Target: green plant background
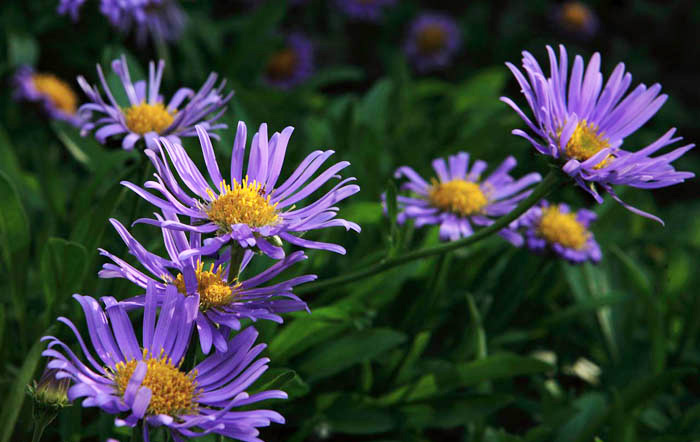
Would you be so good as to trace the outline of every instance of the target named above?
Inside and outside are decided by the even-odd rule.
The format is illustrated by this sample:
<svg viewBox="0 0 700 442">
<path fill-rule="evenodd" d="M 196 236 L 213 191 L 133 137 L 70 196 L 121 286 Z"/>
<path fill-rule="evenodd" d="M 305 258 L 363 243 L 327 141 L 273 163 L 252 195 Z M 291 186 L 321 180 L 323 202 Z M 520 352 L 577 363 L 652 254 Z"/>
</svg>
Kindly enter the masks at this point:
<svg viewBox="0 0 700 442">
<path fill-rule="evenodd" d="M 33 414 L 24 386 L 42 373 L 40 337 L 50 332 L 72 342 L 72 337 L 54 321 L 59 314 L 83 325 L 83 316 L 70 294 L 125 297 L 136 291 L 124 281 L 98 279 L 95 274 L 103 262 L 95 250 L 100 246 L 124 257 L 125 248 L 106 220 L 111 216 L 127 224 L 153 210 L 118 183 L 122 180 L 142 181 L 146 170 L 143 155 L 100 144 L 63 124 L 47 121 L 34 108 L 11 100 L 11 75 L 20 64 L 31 64 L 69 80 L 80 74 L 96 82 L 95 67 L 126 53 L 135 77 L 152 57 L 168 61 L 163 90 L 169 94 L 182 85 L 196 88 L 212 69 L 225 77 L 236 93 L 223 120 L 230 128 L 214 146 L 222 163 L 228 163 L 237 120 L 254 127 L 265 121 L 274 130 L 295 126 L 284 171 L 288 171 L 315 148 L 334 148 L 337 159 L 349 160 L 362 192 L 341 205 L 342 216 L 363 226 L 360 235 L 337 230 L 320 232 L 315 238 L 344 244 L 347 256 L 315 251 L 293 273 L 318 273 L 320 281 L 366 265 L 382 257 L 438 243 L 436 230 L 390 226 L 378 202 L 397 166 L 408 164 L 427 176 L 431 159 L 464 150 L 493 164 L 512 154 L 519 160 L 516 175 L 548 169 L 545 159 L 509 131 L 524 125 L 498 98 L 504 93 L 524 104 L 503 61 L 518 62 L 522 48 L 545 60 L 544 44 L 565 43 L 571 54 L 601 51 L 606 74 L 622 60 L 640 83 L 660 82 L 671 98 L 654 119 L 625 142 L 642 147 L 673 125 L 689 140 L 698 140 L 700 95 L 697 47 L 700 11 L 687 1 L 590 2 L 601 18 L 601 31 L 590 42 L 560 33 L 551 19 L 552 2 L 400 2 L 379 25 L 351 23 L 336 11 L 331 1 L 312 0 L 308 6 L 291 8 L 283 1 L 267 1 L 252 10 L 238 2 L 184 1 L 191 22 L 183 39 L 171 47 L 138 46 L 130 37 L 115 33 L 89 0 L 77 25 L 55 13 L 56 0 L 0 4 L 0 73 L 4 82 L 0 113 L 0 442 L 29 440 Z M 700 440 L 700 415 L 698 261 L 700 257 L 700 206 L 697 182 L 652 192 L 622 190 L 624 199 L 665 219 L 666 228 L 634 215 L 610 201 L 598 206 L 570 184 L 559 189 L 550 198 L 595 210 L 600 217 L 593 230 L 605 256 L 601 264 L 574 266 L 514 248 L 497 236 L 449 254 L 417 261 L 372 277 L 322 291 L 299 289 L 313 313 L 288 314 L 284 324 L 257 322 L 272 367 L 255 386 L 287 390 L 290 400 L 266 403 L 286 416 L 287 424 L 261 429 L 264 441 L 524 441 L 589 442 L 596 436 L 611 442 Z M 463 48 L 452 69 L 428 77 L 414 74 L 399 50 L 408 21 L 426 6 L 453 12 L 464 34 Z M 280 46 L 282 31 L 302 29 L 317 41 L 317 71 L 306 84 L 285 92 L 266 87 L 259 79 L 267 56 Z M 43 439 L 49 441 L 129 440 L 129 432 L 113 428 L 113 417 L 74 405 L 63 410 Z M 135 226 L 134 235 L 153 251 L 164 251 L 152 227 Z M 583 357 L 601 368 L 598 378 L 585 380 L 570 368 Z M 700 160 L 694 151 L 676 162 L 678 169 L 697 171 Z M 200 161 L 197 143 L 186 141 L 189 152 Z"/>
</svg>

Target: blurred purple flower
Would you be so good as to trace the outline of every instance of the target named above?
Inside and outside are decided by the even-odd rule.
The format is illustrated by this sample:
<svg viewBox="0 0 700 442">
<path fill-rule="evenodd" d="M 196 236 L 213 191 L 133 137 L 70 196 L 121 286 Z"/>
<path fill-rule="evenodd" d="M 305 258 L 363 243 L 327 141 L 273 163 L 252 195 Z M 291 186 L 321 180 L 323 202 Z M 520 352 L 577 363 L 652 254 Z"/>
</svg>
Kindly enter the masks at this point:
<svg viewBox="0 0 700 442">
<path fill-rule="evenodd" d="M 67 122 L 79 128 L 84 121 L 78 114 L 78 97 L 71 87 L 64 81 L 49 73 L 37 73 L 29 66 L 22 66 L 17 71 L 13 79 L 14 91 L 14 99 L 39 103 L 47 115 L 51 118 Z"/>
<path fill-rule="evenodd" d="M 60 0 L 59 5 L 56 12 L 60 15 L 64 15 L 68 14 L 71 18 L 74 23 L 79 19 L 79 11 L 86 0 Z"/>
<path fill-rule="evenodd" d="M 336 0 L 335 3 L 337 8 L 341 10 L 346 16 L 359 21 L 378 21 L 386 7 L 393 6 L 398 0 Z"/>
<path fill-rule="evenodd" d="M 284 89 L 289 89 L 303 82 L 310 77 L 314 69 L 313 54 L 314 50 L 311 41 L 303 35 L 299 33 L 295 33 L 288 36 L 285 41 L 285 46 L 280 50 L 272 54 L 267 62 L 264 75 L 265 82 L 271 85 Z"/>
<path fill-rule="evenodd" d="M 598 18 L 591 8 L 582 2 L 576 1 L 568 1 L 555 7 L 554 12 L 554 19 L 558 26 L 565 32 L 574 36 L 586 39 L 593 37 L 599 28 L 599 22 Z"/>
<path fill-rule="evenodd" d="M 143 44 L 149 33 L 158 39 L 169 41 L 174 41 L 179 39 L 186 25 L 187 17 L 177 1 L 173 0 L 101 0 L 100 7 L 101 13 L 107 17 L 111 24 L 122 32 L 128 32 L 133 28 L 136 34 L 137 41 Z"/>
<path fill-rule="evenodd" d="M 448 15 L 436 13 L 424 13 L 414 20 L 410 26 L 407 38 L 404 44 L 404 50 L 407 55 L 418 71 L 423 72 L 447 67 L 461 45 L 461 38 L 458 26 L 454 19 Z"/>
</svg>

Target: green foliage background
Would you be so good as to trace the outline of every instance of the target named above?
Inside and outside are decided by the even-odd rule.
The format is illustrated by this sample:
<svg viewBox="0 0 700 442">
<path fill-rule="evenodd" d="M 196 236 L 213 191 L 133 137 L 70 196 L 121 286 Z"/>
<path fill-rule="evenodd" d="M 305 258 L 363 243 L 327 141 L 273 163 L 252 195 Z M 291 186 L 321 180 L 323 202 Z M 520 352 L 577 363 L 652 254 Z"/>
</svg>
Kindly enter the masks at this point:
<svg viewBox="0 0 700 442">
<path fill-rule="evenodd" d="M 378 25 L 350 23 L 328 1 L 312 0 L 308 6 L 291 8 L 283 1 L 269 1 L 252 10 L 237 2 L 192 1 L 183 3 L 191 21 L 183 40 L 170 47 L 139 46 L 129 37 L 114 32 L 89 0 L 77 25 L 55 14 L 56 0 L 0 4 L 0 72 L 5 82 L 0 107 L 0 441 L 29 439 L 32 417 L 24 386 L 42 372 L 40 336 L 51 333 L 73 340 L 54 320 L 61 314 L 81 325 L 83 316 L 70 294 L 125 297 L 136 292 L 125 281 L 99 280 L 95 274 L 103 262 L 95 250 L 101 246 L 123 257 L 126 250 L 106 221 L 111 216 L 126 224 L 152 210 L 118 183 L 124 179 L 142 182 L 146 170 L 142 155 L 81 137 L 74 128 L 44 119 L 35 109 L 12 101 L 10 79 L 18 65 L 28 63 L 69 80 L 80 74 L 95 82 L 95 62 L 105 66 L 120 53 L 127 54 L 136 77 L 151 58 L 166 58 L 165 94 L 183 85 L 197 88 L 212 69 L 226 77 L 236 93 L 223 120 L 230 127 L 215 146 L 222 163 L 228 162 L 236 121 L 243 120 L 251 127 L 267 121 L 273 130 L 295 125 L 286 163 L 289 170 L 315 148 L 333 148 L 338 159 L 349 160 L 363 190 L 341 206 L 343 217 L 363 226 L 360 236 L 334 229 L 316 237 L 345 245 L 347 256 L 312 251 L 295 273 L 317 273 L 321 281 L 373 262 L 385 255 L 437 244 L 437 230 L 390 226 L 377 202 L 397 166 L 408 164 L 427 176 L 431 159 L 463 150 L 493 163 L 513 154 L 519 161 L 516 175 L 549 167 L 528 145 L 509 132 L 524 125 L 497 97 L 505 93 L 524 103 L 502 62 L 519 60 L 523 48 L 544 60 L 544 44 L 566 43 L 570 54 L 602 51 L 605 73 L 623 60 L 638 82 L 661 82 L 671 98 L 654 119 L 626 142 L 633 146 L 648 143 L 672 125 L 693 142 L 700 136 L 697 31 L 700 27 L 700 11 L 687 1 L 590 2 L 601 18 L 601 33 L 587 43 L 559 33 L 551 22 L 551 2 L 433 2 L 403 1 Z M 299 289 L 313 312 L 290 314 L 283 325 L 257 322 L 272 368 L 255 387 L 286 389 L 291 399 L 267 404 L 287 417 L 287 425 L 262 429 L 263 440 L 417 441 L 442 440 L 503 442 L 528 441 L 587 442 L 598 436 L 610 442 L 700 440 L 699 316 L 697 260 L 700 256 L 700 206 L 697 182 L 655 192 L 623 191 L 624 199 L 665 219 L 665 228 L 609 202 L 594 208 L 600 217 L 593 230 L 605 256 L 600 265 L 574 266 L 516 249 L 497 237 L 447 255 L 417 261 L 376 276 L 326 290 Z M 407 65 L 399 49 L 407 22 L 427 4 L 455 13 L 464 34 L 464 47 L 453 68 L 432 76 L 418 76 Z M 267 56 L 281 44 L 281 31 L 302 29 L 316 39 L 318 70 L 306 84 L 287 92 L 270 89 L 259 80 Z M 113 417 L 75 405 L 64 410 L 44 436 L 46 441 L 128 440 L 129 434 L 113 428 Z M 563 186 L 551 198 L 580 206 L 593 206 L 591 199 L 572 186 Z M 570 368 L 583 357 L 600 367 L 600 376 L 585 381 Z M 152 227 L 136 226 L 133 234 L 156 252 L 163 248 Z M 678 169 L 698 171 L 699 157 L 693 152 L 675 163 Z M 200 160 L 197 143 L 187 142 L 190 153 Z"/>
</svg>

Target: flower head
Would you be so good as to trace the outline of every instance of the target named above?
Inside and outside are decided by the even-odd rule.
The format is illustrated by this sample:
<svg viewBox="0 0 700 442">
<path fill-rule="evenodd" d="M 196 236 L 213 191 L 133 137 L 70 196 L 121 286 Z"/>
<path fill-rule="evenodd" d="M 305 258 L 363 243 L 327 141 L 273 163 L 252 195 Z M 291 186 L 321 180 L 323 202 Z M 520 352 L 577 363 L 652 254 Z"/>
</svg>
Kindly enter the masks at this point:
<svg viewBox="0 0 700 442">
<path fill-rule="evenodd" d="M 77 21 L 79 17 L 79 11 L 86 0 L 60 0 L 59 5 L 56 12 L 60 15 L 64 15 L 69 14 L 73 22 Z"/>
<path fill-rule="evenodd" d="M 175 440 L 214 433 L 241 440 L 257 440 L 257 427 L 268 426 L 271 422 L 284 423 L 283 417 L 276 412 L 267 410 L 231 411 L 235 408 L 273 398 L 287 398 L 285 392 L 273 390 L 250 395 L 244 391 L 267 369 L 268 358 L 255 359 L 265 347 L 263 343 L 253 346 L 258 333 L 250 326 L 228 341 L 227 351 L 213 354 L 188 371 L 183 370 L 182 364 L 190 339 L 197 309 L 197 297 L 183 297 L 173 285 L 168 288 L 158 316 L 156 291 L 152 284 L 146 292 L 143 319 L 143 335 L 140 343 L 124 306 L 111 297 L 102 298 L 105 310 L 91 297 L 74 295 L 85 313 L 90 340 L 98 358 L 93 356 L 72 322 L 62 316 L 58 319 L 73 331 L 87 362 L 83 362 L 65 343 L 52 336 L 43 337 L 49 347 L 41 354 L 50 359 L 48 367 L 59 371 L 57 377 L 70 379 L 74 384 L 67 392 L 71 402 L 83 397 L 83 407 L 98 407 L 108 413 L 117 415 L 115 425 L 133 427 L 142 421 L 147 442 L 149 427 L 167 427 Z"/>
<path fill-rule="evenodd" d="M 284 47 L 271 55 L 267 62 L 265 70 L 264 79 L 267 83 L 283 89 L 288 89 L 301 83 L 307 79 L 311 74 L 313 70 L 313 46 L 310 40 L 299 32 L 288 36 L 285 43 Z"/>
<path fill-rule="evenodd" d="M 67 393 L 72 381 L 68 378 L 55 378 L 59 370 L 46 368 L 42 374 L 38 382 L 34 381 L 28 388 L 29 394 L 40 407 L 45 407 L 57 409 L 62 408 L 70 404 Z"/>
<path fill-rule="evenodd" d="M 124 278 L 145 289 L 151 283 L 159 294 L 157 299 L 160 306 L 168 286 L 175 286 L 180 293 L 187 296 L 198 295 L 199 305 L 195 318 L 202 351 L 208 354 L 213 344 L 219 351 L 226 351 L 226 338 L 231 329 L 240 330 L 240 319 L 264 319 L 282 322 L 281 313 L 308 309 L 307 305 L 291 292 L 295 286 L 316 279 L 316 275 L 304 275 L 270 285 L 263 285 L 307 256 L 300 251 L 291 254 L 257 275 L 245 280 L 239 276 L 246 268 L 252 257 L 250 251 L 243 257 L 240 269 L 230 269 L 231 249 L 210 260 L 199 256 L 180 259 L 179 255 L 186 250 L 201 247 L 200 234 L 162 229 L 165 247 L 170 259 L 151 253 L 136 240 L 121 223 L 113 219 L 109 219 L 126 245 L 129 252 L 148 273 L 143 272 L 105 250 L 100 249 L 100 253 L 114 262 L 104 264 L 99 276 L 103 278 Z M 145 300 L 144 296 L 138 296 L 124 301 L 130 307 L 142 307 Z M 168 220 L 177 221 L 176 216 L 169 216 Z"/>
<path fill-rule="evenodd" d="M 361 21 L 377 21 L 380 19 L 384 9 L 395 4 L 397 0 L 335 0 L 336 7 L 341 10 L 344 14 L 353 19 Z"/>
<path fill-rule="evenodd" d="M 492 224 L 493 219 L 504 215 L 514 209 L 519 201 L 527 197 L 531 191 L 525 189 L 541 180 L 539 173 L 531 173 L 517 180 L 508 173 L 518 164 L 513 157 L 508 157 L 500 166 L 484 179 L 480 177 L 487 167 L 487 163 L 480 160 L 475 161 L 469 170 L 469 154 L 461 152 L 456 155 L 448 157 L 448 164 L 441 158 L 434 160 L 432 164 L 437 177 L 428 183 L 410 167 L 400 167 L 395 174 L 396 178 L 404 177 L 409 180 L 402 185 L 402 189 L 412 191 L 413 196 L 399 196 L 397 200 L 400 210 L 397 220 L 401 223 L 410 218 L 414 219 L 417 227 L 425 225 L 440 225 L 440 239 L 453 241 L 471 235 L 473 231 L 472 225 L 485 226 Z M 505 229 L 500 232 L 507 240 L 517 242 L 518 236 Z"/>
<path fill-rule="evenodd" d="M 100 0 L 100 12 L 107 17 L 111 24 L 122 32 L 128 32 L 133 28 L 136 33 L 137 41 L 144 43 L 149 32 L 158 39 L 174 41 L 179 39 L 186 25 L 186 15 L 182 9 L 175 0 Z"/>
<path fill-rule="evenodd" d="M 569 1 L 557 6 L 554 12 L 555 19 L 558 26 L 564 31 L 570 34 L 584 38 L 590 38 L 595 34 L 599 26 L 599 20 L 591 8 L 584 3 L 579 1 Z"/>
<path fill-rule="evenodd" d="M 680 140 L 680 136 L 673 138 L 676 129 L 671 129 L 651 144 L 637 151 L 622 150 L 624 139 L 638 129 L 654 115 L 666 100 L 667 95 L 658 95 L 662 86 L 655 84 L 648 88 L 642 84 L 625 96 L 632 79 L 622 63 L 617 65 L 604 87 L 600 66 L 601 60 L 598 52 L 592 56 L 585 71 L 582 57 L 576 55 L 569 79 L 567 52 L 561 45 L 559 60 L 551 47 L 547 47 L 551 68 L 549 76 L 544 73 L 535 59 L 528 51 L 523 52 L 523 67 L 525 75 L 512 64 L 507 63 L 517 80 L 534 115 L 534 122 L 509 98 L 502 97 L 502 101 L 510 105 L 525 122 L 536 137 L 518 129 L 512 132 L 526 139 L 541 153 L 560 161 L 563 170 L 600 203 L 602 199 L 596 188 L 596 184 L 631 211 L 661 222 L 659 218 L 629 206 L 621 201 L 612 189 L 612 185 L 625 185 L 647 189 L 669 186 L 693 177 L 693 173 L 676 171 L 670 164 L 694 146 L 689 144 L 662 155 L 651 157 L 653 153 Z"/>
<path fill-rule="evenodd" d="M 28 66 L 24 66 L 19 68 L 14 78 L 14 95 L 16 99 L 39 103 L 49 117 L 67 122 L 78 127 L 83 121 L 78 115 L 78 97 L 71 87 L 65 82 L 54 75 L 49 73 L 38 73 Z"/>
<path fill-rule="evenodd" d="M 202 126 L 196 126 L 208 174 L 212 184 L 207 181 L 181 145 L 171 143 L 167 138 L 160 138 L 157 151 L 146 152 L 155 167 L 157 182 L 149 181 L 143 186 L 159 191 L 162 199 L 128 181 L 122 183 L 163 211 L 190 218 L 190 223 L 165 219 L 141 219 L 136 222 L 143 222 L 174 230 L 194 232 L 214 236 L 205 239 L 202 244 L 180 253 L 180 259 L 211 255 L 227 244 L 237 245 L 243 248 L 256 248 L 274 259 L 282 259 L 284 255 L 280 240 L 302 247 L 345 253 L 345 249 L 338 245 L 304 239 L 294 234 L 334 226 L 342 226 L 349 230 L 361 231 L 358 224 L 335 218 L 338 208 L 333 205 L 359 191 L 359 186 L 350 183 L 354 178 L 343 179 L 315 202 L 297 208 L 296 204 L 308 197 L 347 166 L 348 162 L 337 163 L 309 181 L 334 151 L 313 151 L 283 184 L 278 184 L 286 150 L 293 128 L 288 127 L 268 139 L 267 125 L 263 123 L 253 137 L 246 173 L 243 168 L 247 129 L 244 123 L 239 122 L 232 153 L 230 177 L 227 181 L 221 174 L 209 136 Z M 181 180 L 189 191 L 183 189 L 173 175 L 167 156 Z"/>
<path fill-rule="evenodd" d="M 418 71 L 422 72 L 446 67 L 449 63 L 459 48 L 461 40 L 459 29 L 454 19 L 448 15 L 436 13 L 424 13 L 414 20 L 410 27 L 404 47 L 405 52 Z"/>
<path fill-rule="evenodd" d="M 579 263 L 587 261 L 599 262 L 602 256 L 600 248 L 589 228 L 590 224 L 596 219 L 596 213 L 582 208 L 576 212 L 572 212 L 568 205 L 564 204 L 553 205 L 546 201 L 542 201 L 541 203 L 533 207 L 511 224 L 509 228 L 517 232 L 522 232 L 525 237 L 525 245 L 531 250 L 538 252 L 550 251 L 572 263 Z"/>
<path fill-rule="evenodd" d="M 132 149 L 138 140 L 143 139 L 147 147 L 153 149 L 157 146 L 155 139 L 162 136 L 175 143 L 180 143 L 180 137 L 195 136 L 194 124 L 198 124 L 210 131 L 225 128 L 225 124 L 217 123 L 233 93 L 223 96 L 224 80 L 215 88 L 217 75 L 212 73 L 197 93 L 188 88 L 180 88 L 167 103 L 159 92 L 165 63 L 161 60 L 157 65 L 153 62 L 149 62 L 149 74 L 148 81 L 142 79 L 132 83 L 125 56 L 112 62 L 112 68 L 121 81 L 129 103 L 119 103 L 115 98 L 106 80 L 101 67 L 97 66 L 98 75 L 108 101 L 104 100 L 97 86 L 90 86 L 83 76 L 78 77 L 79 84 L 91 102 L 80 107 L 80 112 L 95 112 L 100 117 L 90 118 L 82 127 L 83 136 L 94 129 L 97 140 L 104 143 L 109 136 L 122 136 L 122 147 L 127 150 Z M 187 100 L 187 104 L 181 106 Z M 218 138 L 216 134 L 211 135 Z"/>
</svg>

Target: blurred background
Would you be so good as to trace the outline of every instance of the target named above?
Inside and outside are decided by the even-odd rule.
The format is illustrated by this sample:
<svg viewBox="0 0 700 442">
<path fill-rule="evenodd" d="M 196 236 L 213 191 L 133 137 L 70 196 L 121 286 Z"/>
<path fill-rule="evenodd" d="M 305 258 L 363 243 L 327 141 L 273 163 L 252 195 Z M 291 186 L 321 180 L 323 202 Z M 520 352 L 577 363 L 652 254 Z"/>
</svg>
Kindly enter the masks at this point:
<svg viewBox="0 0 700 442">
<path fill-rule="evenodd" d="M 689 142 L 700 140 L 700 6 L 694 1 L 554 1 L 274 0 L 185 1 L 177 3 L 187 22 L 176 37 L 114 28 L 100 12 L 100 2 L 86 0 L 75 19 L 57 13 L 58 0 L 4 1 L 0 6 L 0 73 L 4 87 L 0 102 L 0 218 L 2 249 L 0 276 L 0 397 L 6 398 L 0 418 L 0 440 L 30 440 L 32 405 L 22 387 L 41 374 L 39 337 L 50 332 L 72 341 L 64 327 L 49 328 L 60 314 L 82 325 L 82 313 L 70 298 L 72 293 L 123 298 L 138 292 L 124 281 L 100 280 L 95 275 L 103 261 L 96 251 L 99 246 L 125 257 L 125 248 L 106 220 L 113 216 L 126 225 L 153 210 L 118 184 L 120 179 L 141 180 L 140 153 L 122 151 L 117 140 L 102 145 L 66 123 L 49 119 L 38 105 L 15 99 L 14 73 L 24 64 L 64 79 L 84 101 L 74 78 L 80 75 L 97 84 L 96 63 L 109 71 L 110 61 L 125 53 L 134 78 L 143 78 L 149 59 L 167 61 L 162 90 L 166 97 L 182 86 L 197 89 L 212 70 L 225 78 L 235 94 L 221 121 L 229 125 L 214 146 L 222 163 L 229 161 L 236 121 L 245 120 L 250 130 L 265 121 L 275 132 L 294 125 L 284 174 L 315 149 L 332 148 L 338 160 L 348 160 L 362 191 L 341 206 L 342 217 L 360 223 L 363 233 L 324 232 L 316 238 L 344 244 L 347 256 L 314 251 L 293 273 L 317 273 L 322 280 L 375 261 L 387 253 L 391 228 L 378 203 L 397 166 L 408 165 L 429 178 L 431 159 L 463 150 L 494 165 L 510 154 L 519 160 L 514 175 L 547 171 L 547 161 L 510 131 L 525 125 L 498 97 L 506 95 L 522 106 L 525 102 L 504 62 L 518 64 L 525 49 L 547 67 L 546 45 L 565 44 L 570 57 L 600 52 L 605 76 L 623 61 L 635 84 L 661 84 L 669 99 L 653 119 L 624 142 L 629 151 L 648 145 L 672 126 Z M 558 189 L 549 199 L 595 210 L 599 217 L 592 229 L 604 252 L 601 264 L 574 266 L 517 248 L 496 237 L 470 248 L 409 264 L 374 277 L 324 291 L 304 292 L 313 314 L 289 314 L 284 325 L 257 323 L 273 366 L 256 387 L 285 389 L 291 399 L 265 404 L 286 416 L 287 423 L 262 430 L 265 441 L 592 441 L 596 437 L 612 442 L 700 440 L 699 276 L 695 271 L 700 253 L 700 204 L 696 179 L 652 192 L 620 188 L 624 200 L 664 219 L 666 227 L 630 213 L 610 200 L 600 206 L 573 185 Z M 113 417 L 74 405 L 63 410 L 44 436 L 47 441 L 129 440 L 129 434 L 113 428 Z M 408 227 L 401 228 L 399 252 L 438 243 L 437 230 Z M 415 34 L 416 22 L 428 12 L 453 26 L 441 38 Z M 163 252 L 161 242 L 147 225 L 131 229 L 150 250 Z M 678 170 L 700 171 L 700 156 L 696 148 L 674 163 Z M 425 61 L 409 48 L 450 48 L 438 62 Z M 197 141 L 184 140 L 191 154 L 199 154 Z"/>
</svg>

